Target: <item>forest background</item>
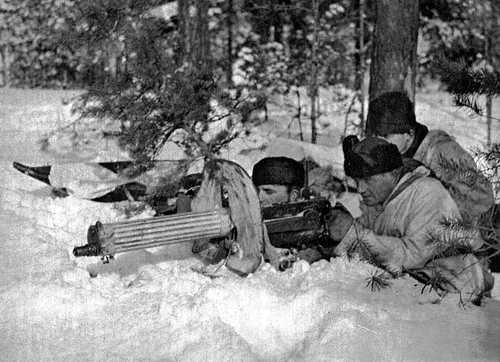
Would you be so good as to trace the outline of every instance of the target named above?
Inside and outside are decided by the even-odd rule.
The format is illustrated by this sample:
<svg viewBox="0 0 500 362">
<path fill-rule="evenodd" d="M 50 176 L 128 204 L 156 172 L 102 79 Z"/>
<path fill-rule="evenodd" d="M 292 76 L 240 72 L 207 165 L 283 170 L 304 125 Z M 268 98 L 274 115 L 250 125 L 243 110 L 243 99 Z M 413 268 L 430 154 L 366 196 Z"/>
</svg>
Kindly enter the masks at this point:
<svg viewBox="0 0 500 362">
<path fill-rule="evenodd" d="M 495 1 L 453 0 L 430 1 L 314 0 L 179 0 L 171 2 L 152 0 L 133 1 L 103 0 L 92 1 L 50 0 L 5 0 L 0 3 L 0 85 L 6 87 L 86 89 L 77 108 L 85 115 L 114 118 L 120 121 L 120 128 L 113 133 L 136 159 L 148 160 L 154 157 L 168 139 L 181 128 L 187 134 L 180 139 L 184 147 L 194 152 L 214 153 L 243 132 L 235 124 L 252 124 L 269 120 L 269 109 L 273 105 L 288 109 L 290 137 L 314 143 L 337 144 L 341 139 L 331 140 L 325 132 L 319 94 L 325 91 L 333 103 L 344 104 L 345 122 L 343 133 L 363 134 L 368 100 L 382 90 L 406 90 L 413 99 L 416 87 L 424 87 L 436 80 L 455 93 L 465 92 L 457 83 L 460 71 L 493 77 L 493 85 L 488 91 L 472 89 L 472 99 L 456 98 L 458 106 L 466 106 L 486 117 L 488 130 L 485 145 L 491 146 L 499 140 L 492 130 L 492 100 L 498 87 L 496 72 L 500 58 L 500 46 L 493 41 L 500 32 L 498 6 Z M 226 129 L 207 144 L 198 137 L 211 121 L 227 121 Z M 402 59 L 389 58 L 399 41 L 406 47 Z M 387 84 L 387 78 L 406 77 L 404 85 Z M 389 69 L 402 62 L 400 73 L 386 74 L 382 68 Z M 213 114 L 214 103 L 222 107 L 226 112 Z"/>
</svg>

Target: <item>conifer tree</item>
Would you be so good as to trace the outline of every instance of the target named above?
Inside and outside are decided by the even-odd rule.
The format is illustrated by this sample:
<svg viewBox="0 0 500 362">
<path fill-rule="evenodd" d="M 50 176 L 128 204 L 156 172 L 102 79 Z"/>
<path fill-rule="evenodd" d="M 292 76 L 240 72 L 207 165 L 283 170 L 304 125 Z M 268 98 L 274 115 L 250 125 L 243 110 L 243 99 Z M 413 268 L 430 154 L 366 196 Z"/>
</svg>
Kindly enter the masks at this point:
<svg viewBox="0 0 500 362">
<path fill-rule="evenodd" d="M 102 81 L 88 88 L 76 107 L 83 117 L 92 116 L 102 119 L 113 119 L 119 121 L 121 126 L 119 138 L 120 143 L 140 165 L 138 172 L 149 165 L 150 161 L 156 157 L 166 142 L 170 140 L 179 143 L 187 153 L 193 156 L 212 156 L 240 133 L 242 127 L 231 127 L 234 122 L 239 122 L 241 113 L 246 111 L 246 103 L 230 97 L 217 83 L 211 68 L 207 13 L 208 1 L 178 1 L 178 11 L 175 17 L 168 19 L 151 16 L 151 10 L 161 2 L 155 0 L 138 2 L 128 1 L 100 0 L 96 2 L 88 2 L 83 10 L 78 29 L 83 30 L 74 36 L 83 44 L 92 46 L 89 50 L 97 60 L 109 61 L 109 53 L 103 56 L 102 49 L 113 50 L 111 56 L 116 61 L 114 70 L 108 65 Z M 209 132 L 213 122 L 224 123 L 219 132 Z M 191 6 L 196 7 L 196 13 L 192 16 Z"/>
</svg>

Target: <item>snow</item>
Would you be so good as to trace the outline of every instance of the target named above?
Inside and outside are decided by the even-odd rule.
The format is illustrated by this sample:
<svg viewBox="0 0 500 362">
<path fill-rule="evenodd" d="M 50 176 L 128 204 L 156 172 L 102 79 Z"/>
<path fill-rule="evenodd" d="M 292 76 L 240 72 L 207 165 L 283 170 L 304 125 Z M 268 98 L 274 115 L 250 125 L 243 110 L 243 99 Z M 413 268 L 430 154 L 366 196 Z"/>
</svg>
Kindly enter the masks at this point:
<svg viewBox="0 0 500 362">
<path fill-rule="evenodd" d="M 390 287 L 377 292 L 366 287 L 368 277 L 377 271 L 375 267 L 357 260 L 334 259 L 309 265 L 301 261 L 285 272 L 278 272 L 266 263 L 254 274 L 243 279 L 223 268 L 217 278 L 209 278 L 192 270 L 203 265 L 189 253 L 189 246 L 161 248 L 119 255 L 109 264 L 102 264 L 98 258 L 74 258 L 71 253 L 72 247 L 85 243 L 86 228 L 98 220 L 106 222 L 124 219 L 132 213 L 137 217 L 149 217 L 152 211 L 129 203 L 101 204 L 72 197 L 54 198 L 46 186 L 19 173 L 11 167 L 11 161 L 20 159 L 35 164 L 53 161 L 56 154 L 35 152 L 37 145 L 26 142 L 25 134 L 49 130 L 54 125 L 41 122 L 27 132 L 10 119 L 14 111 L 19 119 L 36 119 L 33 113 L 42 107 L 57 114 L 57 99 L 65 94 L 46 91 L 2 91 L 1 106 L 11 97 L 28 99 L 12 109 L 3 108 L 2 119 L 5 130 L 0 145 L 0 182 L 0 334 L 1 360 L 10 361 L 161 361 L 323 361 L 346 360 L 374 361 L 385 360 L 468 360 L 499 361 L 500 350 L 500 287 L 496 286 L 492 296 L 482 307 L 460 307 L 456 298 L 450 296 L 440 300 L 409 277 L 393 280 Z M 235 146 L 234 158 L 245 157 L 249 168 L 252 160 L 262 156 L 262 139 L 255 138 L 253 152 L 240 154 L 244 146 Z M 84 157 L 90 159 L 106 155 L 106 150 L 88 150 Z M 24 143 L 9 140 L 12 134 L 17 134 Z M 98 277 L 90 278 L 87 268 L 96 271 Z M 429 106 L 429 112 L 440 115 L 442 111 Z M 325 150 L 318 158 L 328 157 Z"/>
</svg>

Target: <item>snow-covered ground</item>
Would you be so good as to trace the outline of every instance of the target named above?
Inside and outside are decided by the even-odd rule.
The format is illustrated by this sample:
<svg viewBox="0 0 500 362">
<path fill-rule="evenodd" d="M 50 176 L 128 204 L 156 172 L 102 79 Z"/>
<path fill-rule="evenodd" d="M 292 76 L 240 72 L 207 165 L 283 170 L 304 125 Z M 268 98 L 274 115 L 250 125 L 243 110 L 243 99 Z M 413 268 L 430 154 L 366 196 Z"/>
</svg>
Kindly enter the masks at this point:
<svg viewBox="0 0 500 362">
<path fill-rule="evenodd" d="M 10 163 L 15 160 L 36 164 L 74 160 L 93 160 L 107 156 L 111 159 L 124 156 L 112 145 L 70 154 L 39 153 L 36 141 L 41 133 L 60 125 L 53 118 L 68 111 L 57 104 L 65 92 L 0 90 L 0 115 L 3 128 L 0 143 L 0 271 L 0 361 L 251 361 L 416 360 L 437 361 L 500 360 L 500 289 L 498 285 L 484 306 L 461 308 L 455 298 L 445 298 L 438 304 L 436 297 L 410 278 L 395 279 L 389 288 L 373 292 L 366 285 L 366 278 L 375 272 L 375 268 L 363 262 L 338 259 L 323 261 L 310 266 L 301 261 L 288 271 L 280 273 L 265 265 L 253 275 L 243 279 L 223 269 L 219 278 L 211 279 L 191 270 L 202 264 L 190 255 L 188 245 L 119 255 L 111 264 L 102 265 L 97 258 L 75 259 L 71 253 L 73 246 L 83 244 L 87 227 L 96 220 L 109 221 L 125 217 L 124 205 L 107 205 L 71 198 L 53 198 L 46 186 L 13 170 Z M 434 121 L 450 132 L 458 134 L 458 140 L 468 147 L 483 139 L 482 125 L 462 129 L 466 119 L 455 118 L 452 107 L 434 102 L 445 95 L 419 94 L 417 112 L 421 121 L 432 126 Z M 89 278 L 87 266 L 99 270 L 97 278 Z M 139 217 L 150 215 L 150 210 L 138 210 Z M 260 155 L 254 153 L 244 161 L 249 163 Z"/>
</svg>

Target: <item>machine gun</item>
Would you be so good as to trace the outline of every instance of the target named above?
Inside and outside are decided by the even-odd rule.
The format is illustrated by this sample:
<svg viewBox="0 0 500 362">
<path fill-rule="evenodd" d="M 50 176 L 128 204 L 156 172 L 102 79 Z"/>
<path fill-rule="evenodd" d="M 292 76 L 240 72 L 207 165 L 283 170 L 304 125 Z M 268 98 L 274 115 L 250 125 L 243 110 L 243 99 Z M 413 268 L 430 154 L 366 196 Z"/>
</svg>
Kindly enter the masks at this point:
<svg viewBox="0 0 500 362">
<path fill-rule="evenodd" d="M 228 209 L 220 208 L 212 211 L 200 212 L 189 212 L 137 220 L 103 224 L 99 221 L 89 227 L 87 234 L 87 245 L 75 247 L 73 253 L 76 257 L 87 256 L 101 256 L 104 262 L 108 262 L 116 254 L 130 251 L 193 241 L 201 239 L 224 239 L 228 241 L 236 241 L 238 230 L 234 227 Z M 262 208 L 263 218 L 271 244 L 279 248 L 294 248 L 300 250 L 314 245 L 333 246 L 333 241 L 329 238 L 326 223 L 326 218 L 332 210 L 329 200 L 320 198 L 310 200 L 278 204 Z"/>
</svg>

